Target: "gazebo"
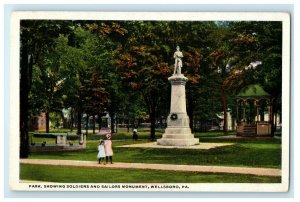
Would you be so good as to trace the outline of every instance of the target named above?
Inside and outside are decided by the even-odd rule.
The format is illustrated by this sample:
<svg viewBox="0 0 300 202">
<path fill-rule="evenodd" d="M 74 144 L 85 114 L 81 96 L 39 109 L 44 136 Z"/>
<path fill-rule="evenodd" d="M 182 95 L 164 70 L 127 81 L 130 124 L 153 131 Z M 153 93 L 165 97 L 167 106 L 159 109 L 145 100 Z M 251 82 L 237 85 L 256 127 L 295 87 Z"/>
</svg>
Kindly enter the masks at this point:
<svg viewBox="0 0 300 202">
<path fill-rule="evenodd" d="M 236 102 L 237 126 L 236 130 L 238 136 L 251 136 L 255 137 L 262 136 L 271 136 L 272 106 L 272 98 L 260 85 L 256 84 L 257 85 L 250 85 L 241 90 L 236 97 Z"/>
</svg>

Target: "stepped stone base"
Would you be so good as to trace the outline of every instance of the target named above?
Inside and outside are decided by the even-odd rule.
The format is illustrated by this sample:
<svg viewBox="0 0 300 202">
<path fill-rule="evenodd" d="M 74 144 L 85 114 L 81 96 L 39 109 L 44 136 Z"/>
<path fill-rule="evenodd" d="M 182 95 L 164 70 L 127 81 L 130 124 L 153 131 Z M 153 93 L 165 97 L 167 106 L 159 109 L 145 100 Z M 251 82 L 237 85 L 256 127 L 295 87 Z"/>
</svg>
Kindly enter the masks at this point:
<svg viewBox="0 0 300 202">
<path fill-rule="evenodd" d="M 160 138 L 162 139 L 158 139 L 157 142 L 158 145 L 169 146 L 190 146 L 194 145 L 199 144 L 199 139 L 195 138 L 187 139 L 176 139 Z"/>
<path fill-rule="evenodd" d="M 191 133 L 191 129 L 189 128 L 182 128 L 176 127 L 178 128 L 173 127 L 169 127 L 167 128 L 166 128 L 165 132 L 162 137 L 162 138 L 157 140 L 157 144 L 159 145 L 170 146 L 190 146 L 194 145 L 199 144 L 199 139 L 193 137 L 195 136 Z"/>
</svg>

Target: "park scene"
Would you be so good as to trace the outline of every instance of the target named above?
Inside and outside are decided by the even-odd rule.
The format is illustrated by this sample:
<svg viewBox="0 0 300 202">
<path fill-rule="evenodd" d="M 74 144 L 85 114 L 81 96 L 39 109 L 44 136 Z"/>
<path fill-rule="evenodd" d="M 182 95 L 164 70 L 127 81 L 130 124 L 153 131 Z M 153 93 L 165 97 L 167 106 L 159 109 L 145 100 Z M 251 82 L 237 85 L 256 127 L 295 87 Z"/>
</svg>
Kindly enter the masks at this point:
<svg viewBox="0 0 300 202">
<path fill-rule="evenodd" d="M 20 27 L 20 178 L 21 183 L 38 182 L 71 183 L 282 183 L 282 129 L 282 21 L 162 21 L 64 20 L 20 20 Z"/>
</svg>

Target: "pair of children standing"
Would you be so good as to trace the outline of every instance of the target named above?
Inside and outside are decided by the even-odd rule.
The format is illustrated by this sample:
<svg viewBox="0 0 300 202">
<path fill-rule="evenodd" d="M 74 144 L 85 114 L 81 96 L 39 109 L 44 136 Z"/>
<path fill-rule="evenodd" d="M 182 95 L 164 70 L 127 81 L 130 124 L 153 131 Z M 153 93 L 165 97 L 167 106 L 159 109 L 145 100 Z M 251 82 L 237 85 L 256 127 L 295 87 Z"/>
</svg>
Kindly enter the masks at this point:
<svg viewBox="0 0 300 202">
<path fill-rule="evenodd" d="M 111 135 L 109 134 L 106 135 L 106 140 L 99 140 L 98 150 L 98 154 L 97 156 L 99 165 L 100 164 L 102 160 L 105 166 L 104 159 L 105 157 L 106 159 L 106 163 L 108 163 L 108 159 L 109 159 L 111 164 L 112 164 L 112 159 L 113 153 L 112 146 Z"/>
</svg>

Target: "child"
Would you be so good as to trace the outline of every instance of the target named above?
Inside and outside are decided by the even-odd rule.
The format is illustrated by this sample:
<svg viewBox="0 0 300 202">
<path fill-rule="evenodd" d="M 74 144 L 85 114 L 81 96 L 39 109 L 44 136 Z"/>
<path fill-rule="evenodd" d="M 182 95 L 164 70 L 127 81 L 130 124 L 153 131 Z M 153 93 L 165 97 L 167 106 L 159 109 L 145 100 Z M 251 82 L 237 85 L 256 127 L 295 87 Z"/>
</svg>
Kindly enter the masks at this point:
<svg viewBox="0 0 300 202">
<path fill-rule="evenodd" d="M 110 159 L 110 163 L 113 164 L 112 161 L 113 152 L 112 147 L 111 134 L 107 134 L 106 137 L 105 144 L 104 142 L 105 151 L 106 159 L 106 163 L 108 163 L 108 158 Z"/>
<path fill-rule="evenodd" d="M 101 165 L 101 160 L 103 160 L 103 164 L 105 165 L 104 159 L 105 155 L 105 151 L 104 142 L 103 140 L 99 140 L 98 150 L 98 154 L 97 156 L 99 165 L 100 163 Z"/>
</svg>

